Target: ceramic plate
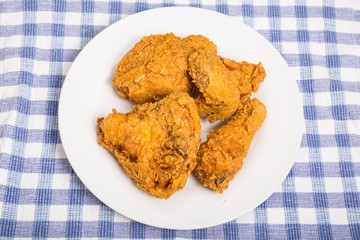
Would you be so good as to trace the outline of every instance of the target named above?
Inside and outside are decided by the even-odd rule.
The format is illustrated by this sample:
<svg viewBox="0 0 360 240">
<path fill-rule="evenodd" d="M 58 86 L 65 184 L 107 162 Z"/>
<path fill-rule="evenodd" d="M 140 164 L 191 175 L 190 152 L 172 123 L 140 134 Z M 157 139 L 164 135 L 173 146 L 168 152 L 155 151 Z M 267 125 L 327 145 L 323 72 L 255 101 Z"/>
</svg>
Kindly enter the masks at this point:
<svg viewBox="0 0 360 240">
<path fill-rule="evenodd" d="M 80 53 L 69 70 L 61 92 L 59 111 L 59 126 L 63 147 L 71 165 L 81 180 L 92 193 L 108 206 L 121 214 L 139 222 L 158 227 L 174 229 L 193 229 L 214 226 L 234 219 L 253 209 L 267 199 L 283 181 L 292 167 L 295 155 L 300 145 L 303 123 L 301 100 L 296 82 L 283 58 L 266 39 L 252 29 L 228 16 L 212 11 L 202 9 L 181 7 L 169 7 L 145 11 L 125 18 L 111 25 L 96 36 Z M 114 107 L 118 112 L 129 112 L 133 103 L 120 97 L 115 91 L 110 82 L 115 72 L 116 66 L 123 56 L 144 36 L 155 34 L 164 34 L 172 31 L 176 36 L 185 37 L 192 34 L 201 34 L 207 37 L 217 45 L 219 55 L 239 61 L 245 60 L 253 63 L 262 62 L 268 75 L 256 95 L 267 107 L 268 115 L 262 127 L 256 134 L 242 169 L 223 194 L 219 194 L 204 187 L 191 175 L 184 189 L 176 193 L 168 200 L 159 199 L 141 191 L 125 173 L 112 155 L 104 148 L 97 144 L 96 121 L 97 117 L 106 117 Z M 211 125 L 203 119 L 202 124 L 202 139 L 206 141 L 206 136 L 210 129 L 219 126 L 219 121 Z"/>
</svg>

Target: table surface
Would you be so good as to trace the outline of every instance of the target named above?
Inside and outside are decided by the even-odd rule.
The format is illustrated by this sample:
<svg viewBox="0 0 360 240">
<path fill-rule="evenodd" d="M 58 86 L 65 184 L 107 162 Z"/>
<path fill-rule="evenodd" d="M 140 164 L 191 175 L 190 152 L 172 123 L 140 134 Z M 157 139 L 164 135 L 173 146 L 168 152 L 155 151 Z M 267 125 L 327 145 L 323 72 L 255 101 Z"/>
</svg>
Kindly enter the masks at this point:
<svg viewBox="0 0 360 240">
<path fill-rule="evenodd" d="M 23 1 L 1 0 L 0 7 L 0 239 L 37 238 L 84 239 L 253 239 L 360 239 L 360 7 L 360 0 L 327 1 L 283 0 L 257 1 L 253 0 L 235 1 L 168 0 L 164 1 L 118 1 L 62 0 L 46 1 L 28 0 Z M 305 126 L 301 145 L 292 170 L 279 188 L 263 203 L 252 211 L 230 222 L 209 228 L 193 230 L 173 230 L 156 228 L 133 221 L 115 212 L 100 202 L 81 182 L 72 169 L 63 150 L 58 129 L 58 105 L 61 88 L 69 67 L 82 48 L 99 32 L 114 22 L 140 11 L 167 6 L 187 6 L 205 8 L 226 14 L 250 26 L 268 39 L 284 58 L 295 76 L 302 97 Z"/>
</svg>

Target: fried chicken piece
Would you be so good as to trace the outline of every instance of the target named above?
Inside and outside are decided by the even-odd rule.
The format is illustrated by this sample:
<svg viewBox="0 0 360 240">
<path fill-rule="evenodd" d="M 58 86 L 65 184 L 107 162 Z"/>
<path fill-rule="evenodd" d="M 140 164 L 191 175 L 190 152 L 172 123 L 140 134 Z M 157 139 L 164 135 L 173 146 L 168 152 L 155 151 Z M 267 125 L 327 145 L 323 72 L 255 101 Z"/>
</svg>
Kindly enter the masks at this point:
<svg viewBox="0 0 360 240">
<path fill-rule="evenodd" d="M 266 76 L 266 73 L 261 62 L 255 64 L 249 63 L 245 61 L 239 62 L 229 59 L 221 57 L 221 59 L 225 66 L 234 73 L 239 82 L 240 86 L 239 86 L 241 93 L 241 97 L 244 101 L 249 98 L 252 92 L 256 92 L 259 88 L 261 82 L 263 82 Z"/>
<path fill-rule="evenodd" d="M 184 39 L 176 36 L 173 33 L 152 35 L 145 37 L 139 42 L 126 54 L 118 64 L 115 76 L 112 80 L 112 83 L 121 97 L 128 98 L 138 103 L 152 102 L 160 99 L 171 93 L 180 91 L 189 92 L 191 88 L 191 84 L 188 74 L 188 56 L 194 51 L 201 48 L 205 48 L 212 52 L 216 51 L 216 45 L 204 36 L 198 35 L 199 36 L 191 35 Z"/>
<path fill-rule="evenodd" d="M 191 86 L 187 72 L 187 59 L 181 38 L 176 36 L 172 33 L 162 35 L 151 35 L 147 37 L 143 37 L 141 41 L 136 44 L 134 48 L 127 53 L 118 64 L 115 77 L 112 79 L 112 83 L 120 95 L 125 98 L 128 98 L 138 103 L 142 103 L 152 101 L 156 101 L 173 92 L 181 91 L 188 92 Z"/>
<path fill-rule="evenodd" d="M 201 144 L 197 157 L 197 165 L 194 171 L 196 177 L 207 187 L 220 193 L 227 189 L 230 182 L 241 168 L 243 164 L 243 160 L 247 155 L 252 140 L 257 130 L 261 127 L 266 115 L 266 108 L 258 99 L 254 98 L 254 99 L 246 101 L 243 105 L 227 124 L 215 131 L 213 129 L 207 136 L 208 140 Z"/>
<path fill-rule="evenodd" d="M 211 41 L 206 37 L 202 35 L 189 35 L 189 36 L 183 39 L 183 45 L 186 51 L 186 57 L 189 57 L 191 53 L 200 49 L 202 49 L 214 54 L 217 54 L 217 46 Z"/>
<path fill-rule="evenodd" d="M 115 112 L 115 110 L 105 118 L 99 118 L 97 121 L 99 138 L 98 143 L 108 149 L 117 159 L 127 174 L 134 179 L 138 187 L 144 191 L 153 195 L 158 198 L 168 198 L 174 193 L 182 189 L 185 185 L 187 179 L 194 168 L 196 163 L 196 154 L 199 147 L 201 130 L 200 119 L 193 99 L 187 93 L 181 92 L 177 92 L 169 95 L 158 102 L 139 105 L 135 105 L 130 113 L 125 114 Z"/>
<path fill-rule="evenodd" d="M 211 123 L 217 120 L 223 120 L 230 117 L 235 112 L 242 101 L 248 99 L 252 92 L 256 92 L 259 88 L 259 84 L 263 81 L 266 75 L 261 63 L 257 65 L 244 62 L 239 63 L 235 61 L 218 56 L 211 52 L 201 49 L 189 55 L 189 73 L 201 94 L 196 100 L 200 116 L 207 116 L 210 122 Z"/>
<path fill-rule="evenodd" d="M 197 97 L 196 102 L 197 103 L 200 116 L 208 116 L 210 123 L 220 119 L 223 120 L 230 117 L 237 109 L 240 103 L 240 91 L 238 87 L 238 82 L 235 76 L 222 62 L 220 57 L 205 50 L 200 49 L 189 56 L 189 73 L 200 92 L 201 92 L 202 96 Z"/>
</svg>

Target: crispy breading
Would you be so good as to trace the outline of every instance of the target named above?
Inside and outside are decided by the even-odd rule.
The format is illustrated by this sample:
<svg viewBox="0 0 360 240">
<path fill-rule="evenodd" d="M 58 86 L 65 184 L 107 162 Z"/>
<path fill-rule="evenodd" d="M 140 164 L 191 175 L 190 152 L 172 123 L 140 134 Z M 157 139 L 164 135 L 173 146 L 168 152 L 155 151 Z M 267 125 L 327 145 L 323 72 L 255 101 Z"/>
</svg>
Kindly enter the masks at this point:
<svg viewBox="0 0 360 240">
<path fill-rule="evenodd" d="M 110 151 L 117 159 L 127 174 L 134 179 L 137 185 L 144 191 L 153 195 L 158 198 L 168 198 L 174 193 L 182 189 L 185 185 L 186 181 L 196 164 L 196 155 L 199 147 L 201 130 L 200 119 L 193 99 L 187 93 L 181 92 L 177 92 L 169 95 L 158 102 L 139 105 L 135 105 L 130 113 L 124 114 L 114 111 L 105 118 L 99 118 L 97 122 L 98 126 L 99 143 Z"/>
<path fill-rule="evenodd" d="M 221 59 L 226 67 L 234 73 L 240 85 L 239 87 L 241 95 L 245 95 L 250 94 L 253 92 L 257 92 L 259 88 L 261 82 L 263 82 L 266 76 L 266 73 L 261 62 L 257 64 L 248 63 L 247 61 L 237 62 L 233 60 L 221 57 Z"/>
<path fill-rule="evenodd" d="M 147 37 L 143 37 L 141 41 L 136 44 L 134 48 L 129 51 L 122 59 L 118 65 L 115 76 L 111 81 L 120 95 L 125 98 L 128 98 L 138 103 L 142 103 L 150 101 L 158 100 L 167 95 L 173 92 L 180 91 L 188 92 L 191 86 L 189 82 L 187 71 L 187 59 L 181 38 L 171 33 L 163 35 L 151 35 Z"/>
<path fill-rule="evenodd" d="M 227 124 L 215 131 L 211 130 L 207 137 L 207 141 L 201 144 L 197 157 L 197 165 L 194 171 L 196 177 L 207 187 L 220 193 L 227 189 L 230 181 L 233 180 L 238 171 L 242 168 L 243 160 L 247 155 L 252 140 L 256 132 L 261 126 L 266 117 L 266 110 L 265 105 L 255 98 L 254 99 L 246 101 L 243 105 Z"/>
<path fill-rule="evenodd" d="M 237 109 L 240 103 L 240 92 L 238 86 L 238 82 L 236 79 L 234 74 L 229 70 L 226 67 L 222 62 L 220 57 L 205 50 L 198 50 L 190 55 L 189 60 L 189 73 L 193 80 L 196 86 L 202 94 L 196 100 L 200 116 L 207 116 L 210 122 L 213 122 L 217 120 L 223 120 L 230 117 Z"/>
<path fill-rule="evenodd" d="M 128 98 L 138 103 L 152 102 L 160 99 L 171 93 L 180 91 L 189 92 L 191 88 L 191 84 L 188 74 L 188 56 L 194 51 L 201 48 L 207 48 L 212 52 L 216 52 L 216 45 L 204 36 L 198 35 L 191 35 L 184 39 L 176 36 L 172 33 L 162 34 L 152 35 L 145 37 L 139 42 L 122 58 L 117 67 L 116 73 L 112 81 L 118 93 L 124 98 Z"/>
<path fill-rule="evenodd" d="M 186 55 L 188 58 L 190 54 L 197 50 L 201 49 L 205 50 L 214 54 L 217 54 L 217 46 L 211 41 L 206 37 L 202 35 L 190 35 L 183 39 L 183 45 L 186 50 Z"/>
<path fill-rule="evenodd" d="M 256 92 L 259 88 L 259 84 L 263 81 L 266 75 L 265 71 L 261 63 L 257 64 L 257 65 L 245 62 L 238 62 L 218 56 L 212 52 L 200 49 L 190 55 L 189 60 L 189 73 L 192 78 L 192 80 L 201 93 L 201 94 L 196 100 L 200 116 L 206 116 L 211 123 L 217 120 L 223 120 L 230 117 L 236 110 L 241 103 L 243 101 L 249 98 L 252 92 Z"/>
</svg>

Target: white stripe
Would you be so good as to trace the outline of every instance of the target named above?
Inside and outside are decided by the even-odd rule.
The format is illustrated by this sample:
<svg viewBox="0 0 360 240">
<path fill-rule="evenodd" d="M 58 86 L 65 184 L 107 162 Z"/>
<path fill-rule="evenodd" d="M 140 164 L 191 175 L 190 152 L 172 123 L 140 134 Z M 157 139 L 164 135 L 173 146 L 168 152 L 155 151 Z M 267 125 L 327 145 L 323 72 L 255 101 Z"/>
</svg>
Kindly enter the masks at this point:
<svg viewBox="0 0 360 240">
<path fill-rule="evenodd" d="M 335 20 L 336 30 L 336 32 L 343 33 L 356 34 L 360 34 L 360 22 L 351 21 L 343 20 Z M 356 2 L 355 0 L 354 3 Z"/>
<path fill-rule="evenodd" d="M 13 141 L 11 139 L 7 138 L 0 138 L 0 142 L 1 150 L 2 153 L 11 154 L 12 154 L 12 143 Z"/>
<path fill-rule="evenodd" d="M 333 1 L 334 3 L 334 7 L 337 8 L 350 8 L 354 10 L 360 10 L 360 1 L 348 0 L 344 0 L 338 1 L 337 0 Z M 306 3 L 311 2 L 313 1 L 309 1 Z"/>
</svg>

